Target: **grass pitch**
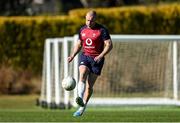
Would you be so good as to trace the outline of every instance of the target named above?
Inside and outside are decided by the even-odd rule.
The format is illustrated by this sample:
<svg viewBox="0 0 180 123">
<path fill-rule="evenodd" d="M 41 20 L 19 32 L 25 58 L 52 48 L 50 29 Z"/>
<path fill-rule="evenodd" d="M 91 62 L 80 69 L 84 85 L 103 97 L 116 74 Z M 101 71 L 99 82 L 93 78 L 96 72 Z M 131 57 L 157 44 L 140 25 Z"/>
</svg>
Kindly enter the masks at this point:
<svg viewBox="0 0 180 123">
<path fill-rule="evenodd" d="M 44 109 L 35 105 L 35 101 L 37 97 L 38 96 L 0 96 L 0 122 L 180 122 L 180 107 L 172 106 L 130 106 L 108 107 L 88 107 L 84 115 L 80 117 L 74 117 L 72 116 L 73 112 L 77 109 L 73 108 L 69 110 L 65 110 L 55 109 L 57 110 Z"/>
</svg>

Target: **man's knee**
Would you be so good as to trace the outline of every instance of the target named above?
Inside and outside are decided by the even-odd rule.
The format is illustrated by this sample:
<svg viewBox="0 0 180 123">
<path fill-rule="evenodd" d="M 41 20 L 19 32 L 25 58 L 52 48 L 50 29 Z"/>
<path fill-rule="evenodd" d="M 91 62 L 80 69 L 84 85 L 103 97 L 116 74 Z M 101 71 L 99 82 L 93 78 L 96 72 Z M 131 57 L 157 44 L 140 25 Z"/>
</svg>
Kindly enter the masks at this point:
<svg viewBox="0 0 180 123">
<path fill-rule="evenodd" d="M 89 72 L 88 68 L 84 66 L 80 66 L 79 68 L 80 76 L 80 80 L 82 81 L 86 81 L 87 76 Z"/>
</svg>

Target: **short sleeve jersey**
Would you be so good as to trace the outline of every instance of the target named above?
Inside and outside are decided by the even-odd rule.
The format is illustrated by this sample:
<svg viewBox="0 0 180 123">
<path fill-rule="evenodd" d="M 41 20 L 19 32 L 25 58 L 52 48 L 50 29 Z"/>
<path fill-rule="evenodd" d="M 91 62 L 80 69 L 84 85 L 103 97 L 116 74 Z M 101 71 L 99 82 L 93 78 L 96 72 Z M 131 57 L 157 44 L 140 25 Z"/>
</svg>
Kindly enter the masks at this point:
<svg viewBox="0 0 180 123">
<path fill-rule="evenodd" d="M 104 41 L 110 39 L 110 36 L 108 31 L 105 27 L 101 25 L 96 23 L 94 27 L 92 28 L 88 28 L 86 25 L 81 28 L 79 32 L 79 38 L 82 42 L 83 49 L 83 53 L 88 56 L 95 57 L 97 56 L 103 51 L 104 47 Z"/>
</svg>

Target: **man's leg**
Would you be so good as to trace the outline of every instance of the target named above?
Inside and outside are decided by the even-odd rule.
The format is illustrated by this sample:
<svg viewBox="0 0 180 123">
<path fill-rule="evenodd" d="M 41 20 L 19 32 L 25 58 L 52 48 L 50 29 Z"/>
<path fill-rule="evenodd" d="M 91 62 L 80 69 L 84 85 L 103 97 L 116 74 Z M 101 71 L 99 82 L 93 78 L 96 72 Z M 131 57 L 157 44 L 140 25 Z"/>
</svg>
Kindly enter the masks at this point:
<svg viewBox="0 0 180 123">
<path fill-rule="evenodd" d="M 90 73 L 88 77 L 86 88 L 85 95 L 84 96 L 84 100 L 86 104 L 87 104 L 93 92 L 93 87 L 98 77 L 98 75 L 91 73 Z"/>
<path fill-rule="evenodd" d="M 80 72 L 78 85 L 77 90 L 78 88 L 78 97 L 76 99 L 76 103 L 81 107 L 72 115 L 74 116 L 78 117 L 76 116 L 81 116 L 82 115 L 82 111 L 81 108 L 84 107 L 84 100 L 83 102 L 84 93 L 86 89 L 86 80 L 89 73 L 89 69 L 84 65 L 80 65 L 79 68 L 79 74 Z"/>
<path fill-rule="evenodd" d="M 77 112 L 78 113 L 73 115 L 75 116 L 81 116 L 84 112 L 86 108 L 86 106 L 89 100 L 92 95 L 93 91 L 93 87 L 98 76 L 98 75 L 91 73 L 89 73 L 87 82 L 85 91 L 84 96 L 83 100 L 84 98 L 84 104 L 85 102 L 84 106 L 80 107 Z"/>
<path fill-rule="evenodd" d="M 81 106 L 84 106 L 83 98 L 86 87 L 86 79 L 88 75 L 89 71 L 89 70 L 86 66 L 82 65 L 80 65 L 79 68 L 79 73 L 80 73 L 78 85 L 77 88 L 78 86 L 78 97 L 76 99 L 77 104 Z"/>
</svg>

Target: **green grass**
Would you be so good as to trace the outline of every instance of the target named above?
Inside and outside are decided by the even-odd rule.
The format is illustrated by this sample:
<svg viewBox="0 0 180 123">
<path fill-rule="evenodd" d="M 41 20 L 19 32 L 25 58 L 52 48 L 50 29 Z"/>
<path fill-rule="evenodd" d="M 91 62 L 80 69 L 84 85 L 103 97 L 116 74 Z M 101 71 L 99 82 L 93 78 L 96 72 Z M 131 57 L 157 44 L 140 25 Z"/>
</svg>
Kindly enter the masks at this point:
<svg viewBox="0 0 180 123">
<path fill-rule="evenodd" d="M 35 100 L 38 96 L 0 96 L 0 122 L 180 122 L 180 108 L 175 106 L 130 106 L 108 107 L 88 107 L 87 110 L 83 116 L 81 117 L 76 118 L 72 116 L 73 112 L 77 109 L 73 108 L 69 110 L 65 110 L 55 109 L 57 110 L 44 109 L 35 105 Z"/>
</svg>

